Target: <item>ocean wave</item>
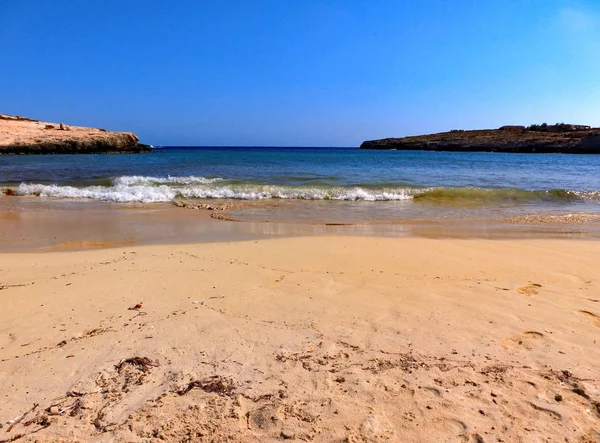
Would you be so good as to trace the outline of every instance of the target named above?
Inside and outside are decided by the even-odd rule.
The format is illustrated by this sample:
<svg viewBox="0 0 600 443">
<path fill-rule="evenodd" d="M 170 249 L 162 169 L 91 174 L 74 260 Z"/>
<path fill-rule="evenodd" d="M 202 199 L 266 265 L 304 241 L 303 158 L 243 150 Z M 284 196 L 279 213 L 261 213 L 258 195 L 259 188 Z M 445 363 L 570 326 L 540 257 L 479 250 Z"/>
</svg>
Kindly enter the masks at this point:
<svg viewBox="0 0 600 443">
<path fill-rule="evenodd" d="M 280 199 L 325 200 L 354 200 L 375 201 L 406 200 L 412 198 L 408 190 L 401 189 L 376 191 L 357 188 L 294 187 L 263 185 L 209 185 L 181 186 L 175 187 L 162 184 L 153 186 L 117 184 L 109 187 L 99 186 L 80 187 L 36 184 L 22 184 L 12 190 L 17 195 L 35 195 L 45 197 L 68 198 L 85 198 L 105 201 L 124 202 L 136 202 L 151 203 L 172 201 L 179 197 L 203 199 L 234 199 L 247 200 Z"/>
<path fill-rule="evenodd" d="M 460 188 L 429 188 L 358 186 L 339 186 L 307 184 L 298 186 L 263 184 L 218 178 L 209 178 L 196 176 L 172 177 L 123 176 L 113 179 L 110 183 L 83 187 L 24 183 L 11 189 L 11 194 L 61 198 L 80 198 L 119 202 L 140 202 L 145 203 L 172 202 L 178 198 L 199 199 L 228 199 L 251 200 L 276 199 L 364 201 L 401 201 L 414 199 L 415 202 L 446 204 L 458 203 L 491 204 L 498 202 L 557 201 L 585 200 L 600 201 L 600 191 L 547 190 L 535 191 L 516 189 L 487 189 L 470 187 Z"/>
<path fill-rule="evenodd" d="M 462 201 L 477 202 L 483 202 L 506 201 L 511 202 L 540 200 L 557 201 L 563 201 L 583 199 L 593 199 L 595 192 L 578 192 L 558 189 L 548 190 L 499 189 L 491 189 L 468 187 L 462 188 L 435 188 L 429 189 L 417 194 L 414 198 L 418 201 L 447 202 L 458 202 Z"/>
<path fill-rule="evenodd" d="M 336 200 L 356 200 L 375 201 L 406 200 L 412 198 L 413 190 L 404 188 L 388 189 L 367 189 L 360 187 L 338 187 L 323 185 L 292 186 L 261 184 L 195 176 L 177 177 L 124 176 L 113 179 L 110 185 L 99 185 L 80 187 L 64 185 L 51 185 L 24 183 L 11 190 L 15 195 L 35 195 L 44 197 L 67 198 L 83 198 L 107 201 L 124 202 L 139 202 L 148 203 L 172 201 L 179 197 L 203 199 L 235 199 L 250 200 L 273 199 Z"/>
<path fill-rule="evenodd" d="M 125 202 L 134 202 L 153 203 L 174 201 L 179 192 L 175 189 L 166 185 L 154 186 L 149 186 L 137 185 L 131 186 L 125 185 L 103 186 L 92 186 L 81 188 L 70 186 L 49 185 L 35 184 L 22 184 L 13 190 L 15 195 L 34 195 L 43 197 L 70 198 L 91 199 L 104 201 Z"/>
<path fill-rule="evenodd" d="M 222 181 L 222 178 L 208 178 L 197 176 L 174 177 L 170 176 L 164 177 L 138 176 L 122 176 L 113 180 L 114 185 L 123 185 L 127 186 L 136 185 L 158 185 L 165 184 L 178 185 L 201 184 L 207 184 Z"/>
<path fill-rule="evenodd" d="M 369 190 L 357 187 L 347 188 L 343 187 L 311 186 L 300 186 L 296 187 L 272 185 L 229 185 L 214 187 L 194 187 L 181 190 L 181 196 L 188 198 L 242 199 L 246 200 L 279 199 L 324 200 L 354 200 L 375 201 L 406 200 L 412 198 L 411 192 L 407 189 Z"/>
</svg>

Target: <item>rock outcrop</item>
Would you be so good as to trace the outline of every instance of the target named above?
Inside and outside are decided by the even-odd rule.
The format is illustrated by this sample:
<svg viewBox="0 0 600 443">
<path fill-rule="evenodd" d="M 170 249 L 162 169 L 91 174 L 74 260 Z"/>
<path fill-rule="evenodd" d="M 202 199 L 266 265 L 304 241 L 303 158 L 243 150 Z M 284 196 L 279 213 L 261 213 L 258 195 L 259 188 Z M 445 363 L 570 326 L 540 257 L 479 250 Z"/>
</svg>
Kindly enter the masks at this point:
<svg viewBox="0 0 600 443">
<path fill-rule="evenodd" d="M 72 126 L 68 126 L 63 123 L 58 124 L 38 121 L 27 118 L 0 114 L 0 154 L 78 154 L 101 153 L 138 153 L 151 151 L 151 146 L 140 144 L 136 135 L 128 132 L 112 132 L 101 129 Z"/>
<path fill-rule="evenodd" d="M 467 131 L 459 130 L 428 135 L 382 139 L 362 142 L 360 149 L 380 149 L 473 152 L 546 153 L 600 154 L 600 128 L 591 128 L 587 126 L 561 124 L 552 126 L 544 125 L 534 125 L 527 128 L 523 126 L 505 126 L 495 130 L 471 130 Z"/>
</svg>

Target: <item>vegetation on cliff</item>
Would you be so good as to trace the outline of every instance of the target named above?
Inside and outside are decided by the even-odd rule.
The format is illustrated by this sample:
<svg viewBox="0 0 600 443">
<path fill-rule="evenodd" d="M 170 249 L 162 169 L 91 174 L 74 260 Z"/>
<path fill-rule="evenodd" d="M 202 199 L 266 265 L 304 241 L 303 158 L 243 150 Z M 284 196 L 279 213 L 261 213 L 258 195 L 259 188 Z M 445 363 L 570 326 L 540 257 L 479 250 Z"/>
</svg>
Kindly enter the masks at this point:
<svg viewBox="0 0 600 443">
<path fill-rule="evenodd" d="M 522 126 L 504 126 L 498 129 L 488 130 L 454 130 L 449 132 L 400 138 L 391 138 L 367 141 L 361 144 L 361 149 L 383 149 L 473 152 L 479 151 L 490 152 L 541 153 L 600 154 L 600 128 L 592 128 L 588 126 L 559 123 L 555 125 L 549 125 L 545 123 L 540 125 Z"/>
</svg>

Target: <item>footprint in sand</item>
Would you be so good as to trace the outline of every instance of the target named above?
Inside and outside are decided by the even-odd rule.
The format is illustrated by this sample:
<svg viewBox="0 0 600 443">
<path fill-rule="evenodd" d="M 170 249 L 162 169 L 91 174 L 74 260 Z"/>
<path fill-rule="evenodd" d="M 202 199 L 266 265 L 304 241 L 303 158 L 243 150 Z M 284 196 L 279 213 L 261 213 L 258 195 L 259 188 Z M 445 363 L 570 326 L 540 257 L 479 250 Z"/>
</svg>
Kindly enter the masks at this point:
<svg viewBox="0 0 600 443">
<path fill-rule="evenodd" d="M 507 338 L 502 341 L 502 346 L 506 348 L 517 346 L 523 347 L 528 350 L 532 350 L 536 344 L 547 340 L 542 333 L 535 331 L 526 331 L 524 332 Z"/>
<path fill-rule="evenodd" d="M 469 426 L 465 423 L 459 420 L 454 418 L 441 416 L 435 418 L 435 425 L 436 431 L 438 435 L 443 435 L 447 438 L 451 437 L 455 437 L 455 440 L 443 440 L 446 441 L 461 441 L 466 442 L 469 434 Z M 434 441 L 441 441 L 439 440 L 431 440 Z"/>
<path fill-rule="evenodd" d="M 600 328 L 600 316 L 597 315 L 589 311 L 583 310 L 576 311 L 576 313 L 581 316 L 589 319 L 593 321 L 593 325 Z"/>
<path fill-rule="evenodd" d="M 540 284 L 534 283 L 530 283 L 527 285 L 523 286 L 516 289 L 518 293 L 530 296 L 538 294 L 538 289 L 542 287 Z"/>
</svg>

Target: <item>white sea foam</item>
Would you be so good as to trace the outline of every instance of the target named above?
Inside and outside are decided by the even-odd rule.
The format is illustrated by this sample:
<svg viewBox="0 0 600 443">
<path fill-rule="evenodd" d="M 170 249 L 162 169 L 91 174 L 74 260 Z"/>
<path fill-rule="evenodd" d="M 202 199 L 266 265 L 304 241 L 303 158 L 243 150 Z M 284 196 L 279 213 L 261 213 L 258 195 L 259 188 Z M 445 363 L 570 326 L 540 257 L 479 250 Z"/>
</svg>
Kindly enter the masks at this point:
<svg viewBox="0 0 600 443">
<path fill-rule="evenodd" d="M 596 201 L 600 201 L 600 191 L 575 191 L 573 192 L 578 198 Z"/>
<path fill-rule="evenodd" d="M 356 200 L 375 201 L 406 200 L 412 198 L 413 191 L 404 188 L 375 190 L 358 187 L 349 188 L 321 186 L 317 187 L 299 186 L 301 187 L 251 184 L 232 184 L 220 178 L 188 177 L 159 177 L 125 176 L 113 180 L 112 186 L 96 186 L 80 187 L 23 183 L 14 190 L 17 195 L 38 195 L 44 197 L 67 198 L 85 198 L 105 201 L 124 202 L 141 202 L 148 203 L 173 201 L 176 197 L 216 199 L 240 199 L 247 200 L 274 199 L 337 200 Z"/>
<path fill-rule="evenodd" d="M 208 178 L 196 176 L 172 177 L 173 176 L 161 177 L 139 176 L 123 176 L 115 179 L 114 182 L 115 185 L 144 185 L 167 184 L 185 185 L 190 184 L 207 184 L 217 182 L 223 180 L 222 178 Z"/>
<path fill-rule="evenodd" d="M 17 195 L 38 195 L 44 197 L 69 198 L 85 198 L 105 201 L 124 202 L 143 202 L 147 203 L 164 202 L 172 201 L 177 195 L 177 190 L 166 185 L 156 186 L 133 186 L 117 185 L 108 187 L 102 186 L 93 186 L 82 188 L 78 188 L 70 186 L 47 185 L 35 184 L 22 184 L 15 190 Z"/>
<path fill-rule="evenodd" d="M 199 187 L 184 188 L 180 192 L 183 197 L 194 198 L 237 199 L 249 200 L 272 199 L 334 200 L 359 200 L 372 201 L 395 200 L 404 200 L 412 198 L 407 189 L 387 190 L 367 190 L 363 188 L 321 187 L 296 187 L 261 185 L 233 185 L 229 186 Z"/>
</svg>

